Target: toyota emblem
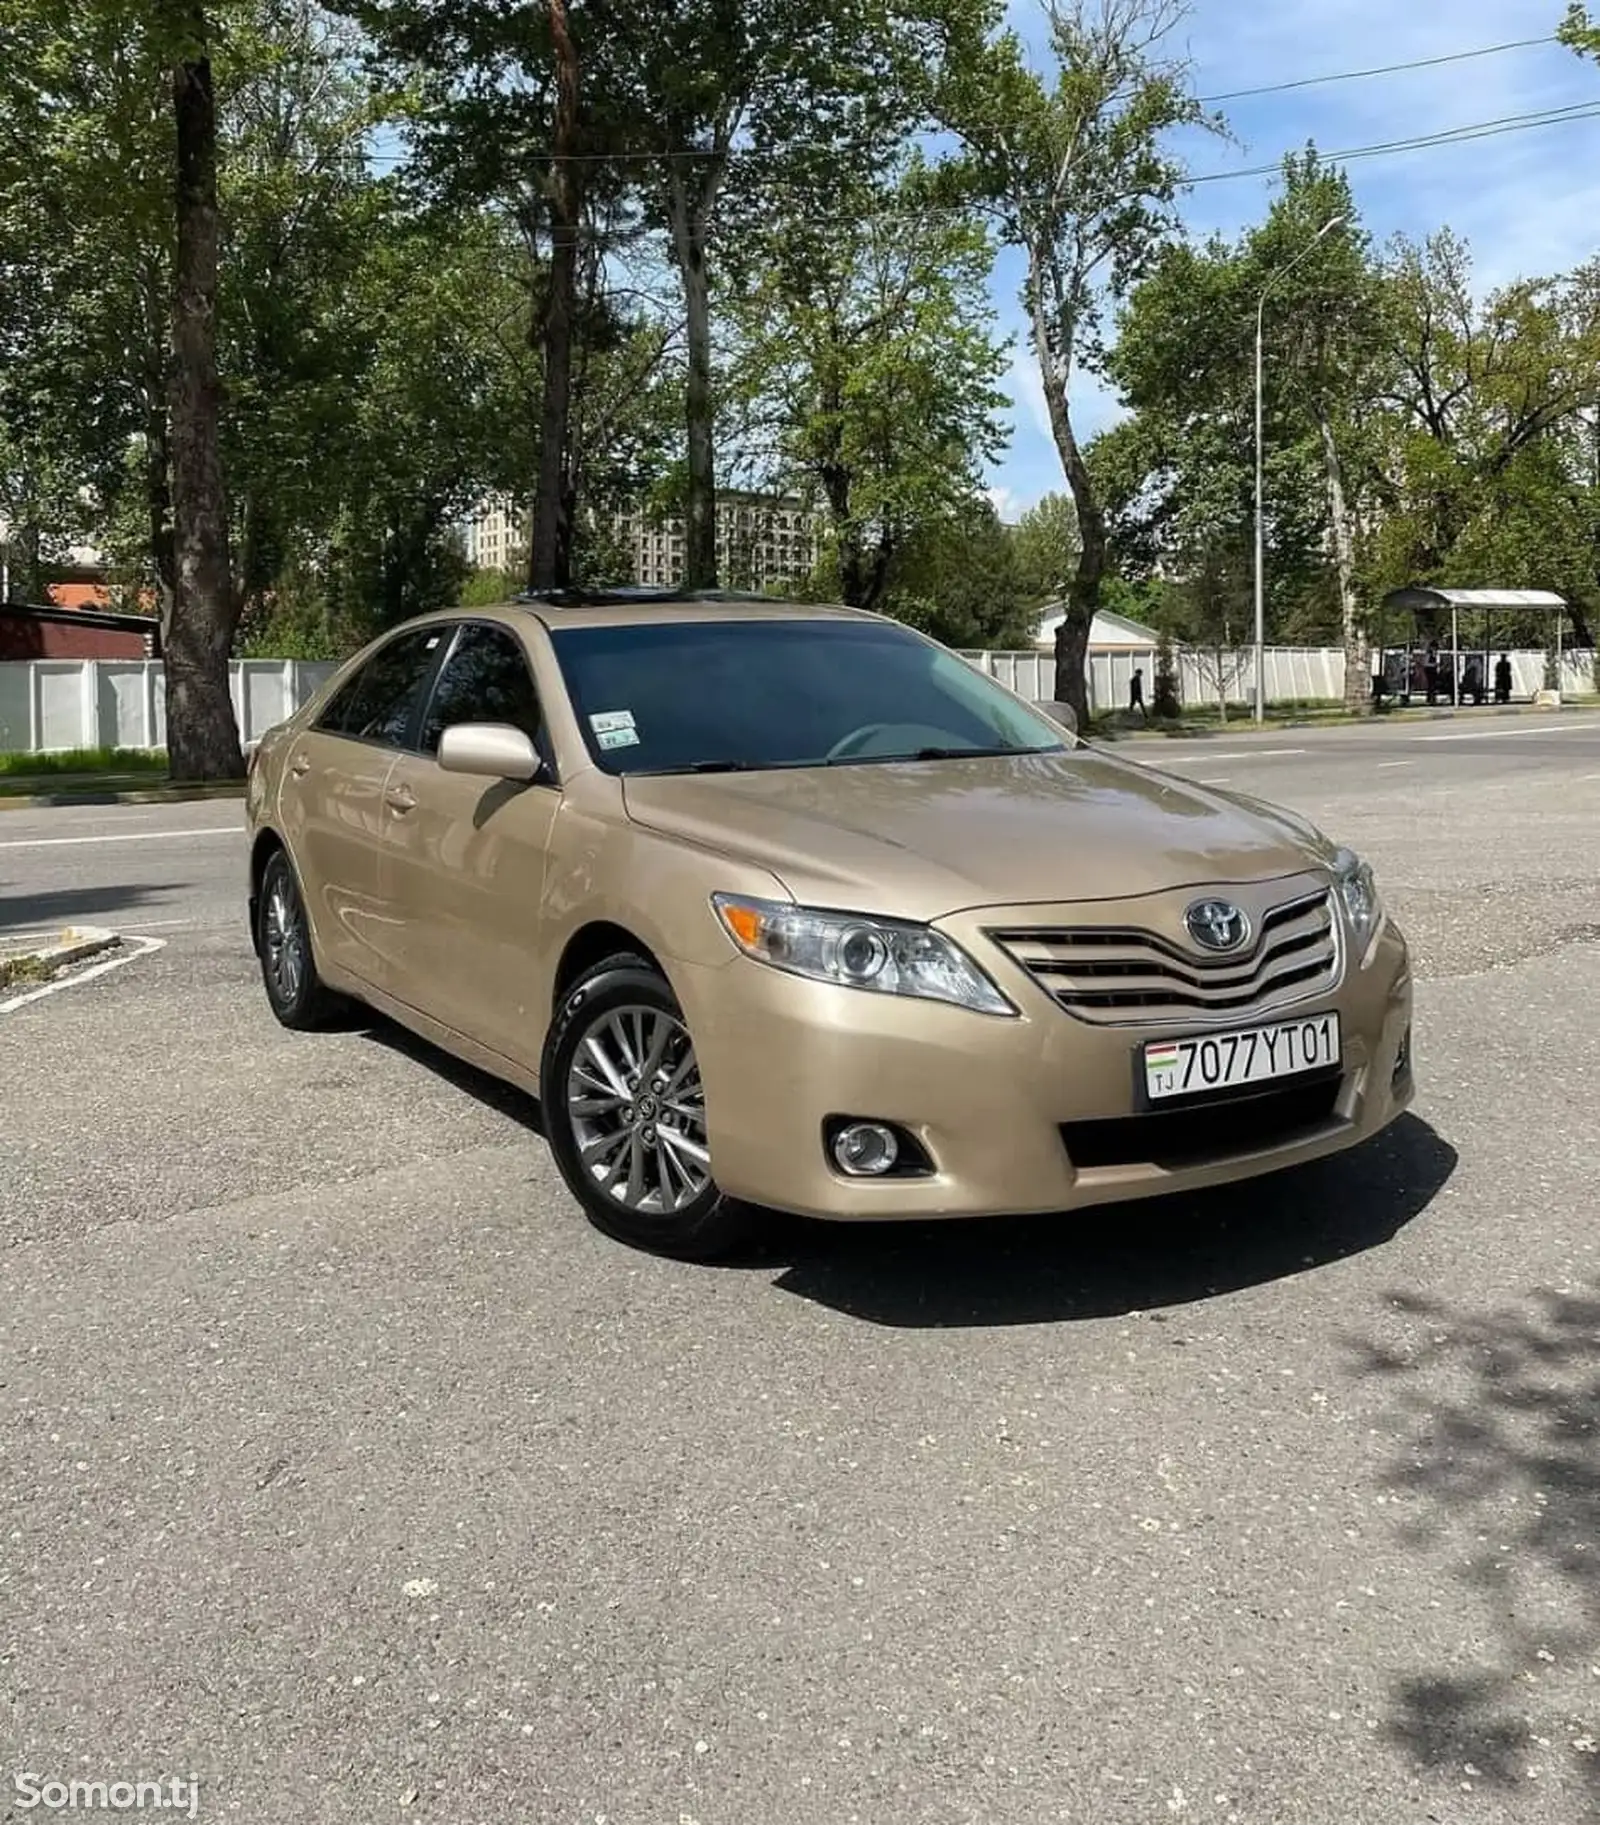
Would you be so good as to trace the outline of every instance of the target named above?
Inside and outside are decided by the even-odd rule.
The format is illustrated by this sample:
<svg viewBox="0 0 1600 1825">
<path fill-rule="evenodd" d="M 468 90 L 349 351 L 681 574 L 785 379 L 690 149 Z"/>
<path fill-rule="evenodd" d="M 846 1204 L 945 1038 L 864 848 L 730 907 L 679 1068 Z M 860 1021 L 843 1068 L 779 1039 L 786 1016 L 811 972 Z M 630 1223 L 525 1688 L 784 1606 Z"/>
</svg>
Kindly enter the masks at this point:
<svg viewBox="0 0 1600 1825">
<path fill-rule="evenodd" d="M 1183 916 L 1186 929 L 1196 944 L 1204 949 L 1216 952 L 1237 951 L 1248 941 L 1251 929 L 1247 915 L 1236 904 L 1220 899 L 1204 899 L 1190 905 Z"/>
</svg>

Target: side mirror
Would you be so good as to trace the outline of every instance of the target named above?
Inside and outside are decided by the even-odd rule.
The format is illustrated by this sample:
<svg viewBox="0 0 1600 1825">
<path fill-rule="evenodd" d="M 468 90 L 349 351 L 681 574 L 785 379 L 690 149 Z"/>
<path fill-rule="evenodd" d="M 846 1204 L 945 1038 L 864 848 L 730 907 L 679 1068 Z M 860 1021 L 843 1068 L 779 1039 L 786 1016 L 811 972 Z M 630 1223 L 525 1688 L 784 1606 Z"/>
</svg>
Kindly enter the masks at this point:
<svg viewBox="0 0 1600 1825">
<path fill-rule="evenodd" d="M 494 723 L 462 723 L 444 729 L 436 757 L 442 771 L 501 780 L 532 781 L 543 771 L 543 763 L 527 734 L 511 725 Z"/>
<path fill-rule="evenodd" d="M 1075 711 L 1069 704 L 1056 700 L 1042 702 L 1037 706 L 1042 713 L 1074 735 L 1078 733 L 1078 723 Z"/>
</svg>

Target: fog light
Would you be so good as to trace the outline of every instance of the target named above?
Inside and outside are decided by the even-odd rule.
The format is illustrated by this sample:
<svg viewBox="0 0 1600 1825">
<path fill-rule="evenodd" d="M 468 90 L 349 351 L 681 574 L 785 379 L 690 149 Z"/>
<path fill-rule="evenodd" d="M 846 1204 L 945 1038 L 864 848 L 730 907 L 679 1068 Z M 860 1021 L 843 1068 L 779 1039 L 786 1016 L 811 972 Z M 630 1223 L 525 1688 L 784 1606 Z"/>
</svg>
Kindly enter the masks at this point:
<svg viewBox="0 0 1600 1825">
<path fill-rule="evenodd" d="M 881 1123 L 853 1122 L 842 1127 L 831 1141 L 833 1158 L 840 1171 L 850 1176 L 880 1176 L 891 1171 L 899 1158 L 900 1146 L 896 1135 Z"/>
</svg>

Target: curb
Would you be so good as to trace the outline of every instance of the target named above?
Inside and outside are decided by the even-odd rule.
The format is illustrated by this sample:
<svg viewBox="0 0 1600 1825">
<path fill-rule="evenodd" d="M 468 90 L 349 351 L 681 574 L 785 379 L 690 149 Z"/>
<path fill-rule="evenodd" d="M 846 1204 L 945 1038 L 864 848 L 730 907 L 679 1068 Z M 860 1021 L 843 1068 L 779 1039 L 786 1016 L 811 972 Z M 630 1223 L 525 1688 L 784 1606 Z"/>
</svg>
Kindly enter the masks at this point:
<svg viewBox="0 0 1600 1825">
<path fill-rule="evenodd" d="M 30 962 L 42 970 L 52 973 L 105 952 L 120 942 L 119 934 L 107 928 L 85 927 L 71 927 L 61 930 L 57 938 L 30 945 L 24 939 L 8 950 L 0 950 L 0 967 Z M 14 941 L 6 939 L 7 946 Z"/>
<path fill-rule="evenodd" d="M 226 782 L 216 785 L 151 787 L 147 788 L 66 790 L 12 796 L 0 793 L 0 811 L 56 808 L 74 806 L 106 806 L 242 800 L 246 792 L 245 782 Z"/>
</svg>

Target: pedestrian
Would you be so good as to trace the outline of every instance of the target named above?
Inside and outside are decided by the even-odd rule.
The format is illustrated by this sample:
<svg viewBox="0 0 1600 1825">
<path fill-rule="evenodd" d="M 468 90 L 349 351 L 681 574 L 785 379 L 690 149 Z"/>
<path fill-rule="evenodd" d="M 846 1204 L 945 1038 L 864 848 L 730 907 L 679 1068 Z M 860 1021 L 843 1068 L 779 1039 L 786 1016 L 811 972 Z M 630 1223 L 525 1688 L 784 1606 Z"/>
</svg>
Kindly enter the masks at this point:
<svg viewBox="0 0 1600 1825">
<path fill-rule="evenodd" d="M 1129 714 L 1136 710 L 1147 719 L 1147 713 L 1145 705 L 1142 667 L 1135 667 L 1130 681 L 1129 694 Z"/>
<path fill-rule="evenodd" d="M 1511 662 L 1507 653 L 1502 653 L 1495 667 L 1494 676 L 1494 690 L 1495 702 L 1499 705 L 1510 705 L 1513 681 Z"/>
</svg>

